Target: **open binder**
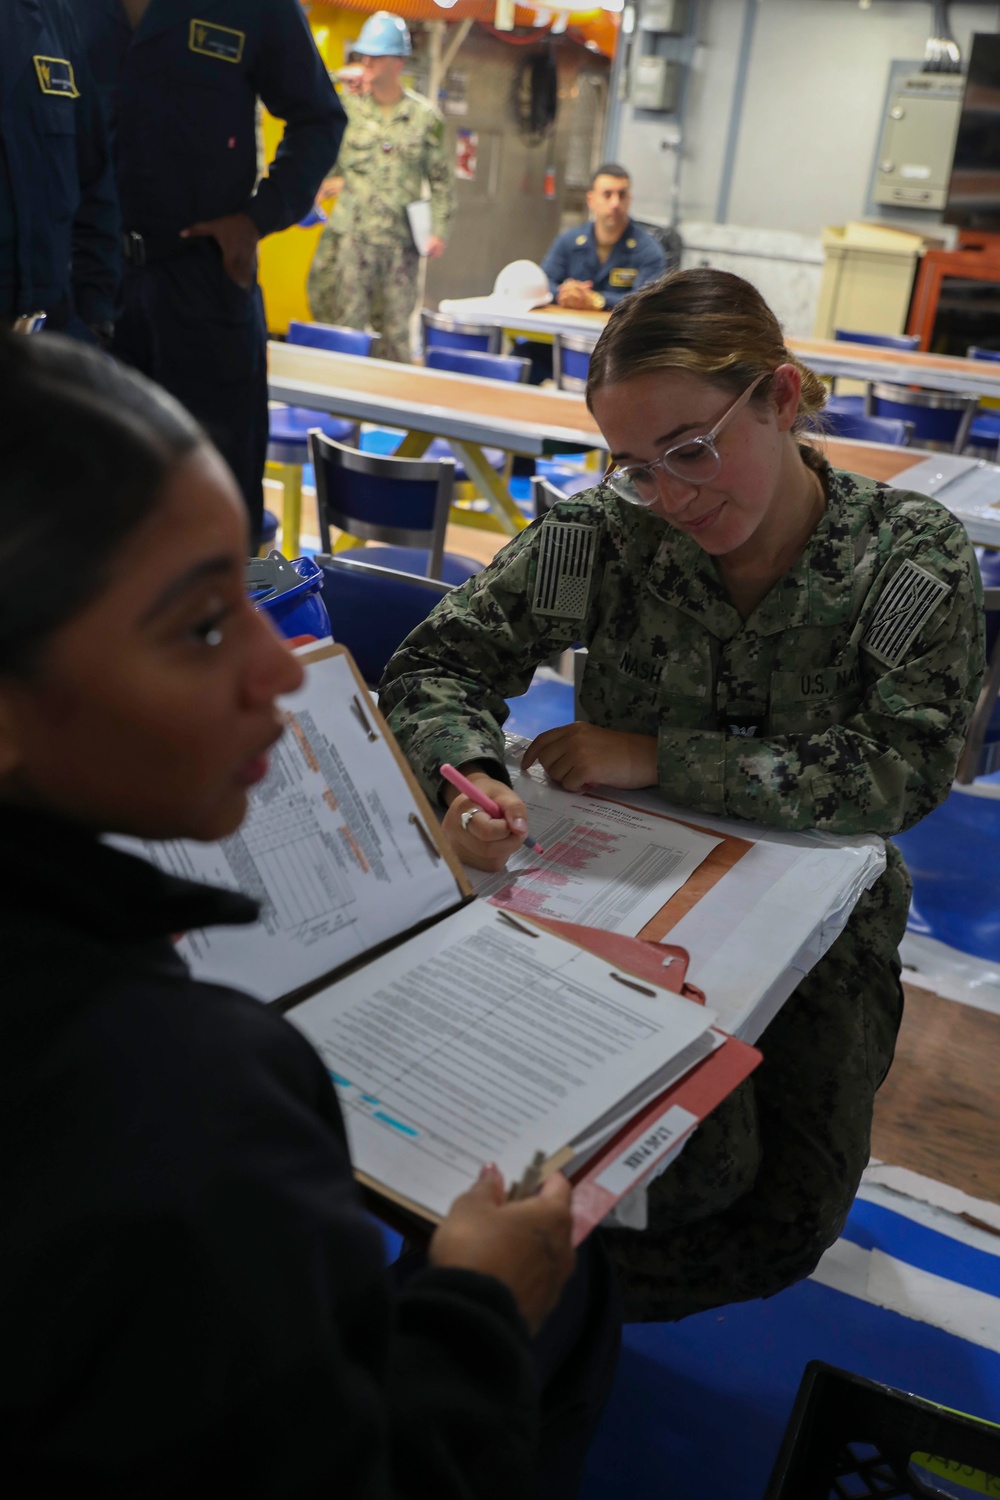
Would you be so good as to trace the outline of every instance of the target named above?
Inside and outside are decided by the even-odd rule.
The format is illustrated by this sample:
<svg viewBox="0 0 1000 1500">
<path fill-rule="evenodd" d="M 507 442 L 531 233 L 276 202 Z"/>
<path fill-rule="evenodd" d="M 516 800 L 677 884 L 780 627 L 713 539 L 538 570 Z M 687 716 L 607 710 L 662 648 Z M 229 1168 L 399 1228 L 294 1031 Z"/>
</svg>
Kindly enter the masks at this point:
<svg viewBox="0 0 1000 1500">
<path fill-rule="evenodd" d="M 140 843 L 141 853 L 174 874 L 241 889 L 262 904 L 258 923 L 186 934 L 179 947 L 198 977 L 238 987 L 282 1008 L 322 1055 L 341 1101 L 357 1178 L 372 1194 L 426 1223 L 436 1223 L 489 1159 L 514 1183 L 534 1161 L 541 1175 L 564 1169 L 574 1183 L 575 1238 L 578 1243 L 621 1197 L 674 1157 L 698 1123 L 755 1068 L 760 1054 L 717 1030 L 703 996 L 687 983 L 685 950 L 559 922 L 540 922 L 479 900 L 440 831 L 435 816 L 344 647 L 326 644 L 304 655 L 308 680 L 285 704 L 287 728 L 240 831 L 215 845 Z"/>
</svg>

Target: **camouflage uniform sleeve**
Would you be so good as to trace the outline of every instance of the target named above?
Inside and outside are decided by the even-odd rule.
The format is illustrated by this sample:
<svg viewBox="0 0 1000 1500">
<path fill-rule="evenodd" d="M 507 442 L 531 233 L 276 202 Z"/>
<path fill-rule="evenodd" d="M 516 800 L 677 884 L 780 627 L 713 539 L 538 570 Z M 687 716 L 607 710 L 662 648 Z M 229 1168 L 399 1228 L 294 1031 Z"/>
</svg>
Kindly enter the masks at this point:
<svg viewBox="0 0 1000 1500">
<path fill-rule="evenodd" d="M 892 550 L 859 620 L 861 655 L 871 674 L 861 704 L 844 722 L 817 732 L 747 740 L 720 732 L 661 728 L 658 738 L 660 788 L 668 798 L 696 810 L 749 819 L 787 830 L 814 828 L 841 835 L 866 831 L 888 836 L 912 825 L 946 798 L 974 709 L 984 667 L 982 591 L 976 561 L 963 526 L 950 520 L 939 530 L 913 537 Z M 900 652 L 891 634 L 900 615 L 900 591 L 915 579 L 937 600 Z"/>
<path fill-rule="evenodd" d="M 438 802 L 443 785 L 438 773 L 441 763 L 486 762 L 496 778 L 505 780 L 503 726 L 509 712 L 505 700 L 526 692 L 537 664 L 587 636 L 587 616 L 594 612 L 601 579 L 599 508 L 575 501 L 561 504 L 506 545 L 489 566 L 443 599 L 425 621 L 412 632 L 390 661 L 379 688 L 379 703 L 400 745 L 432 802 Z M 573 618 L 542 613 L 535 609 L 539 563 L 553 519 L 574 521 L 593 531 L 597 560 L 590 574 L 587 598 Z"/>
<path fill-rule="evenodd" d="M 455 210 L 455 193 L 452 163 L 446 147 L 444 119 L 432 109 L 425 138 L 424 173 L 430 186 L 432 227 L 434 235 L 446 241 Z"/>
</svg>

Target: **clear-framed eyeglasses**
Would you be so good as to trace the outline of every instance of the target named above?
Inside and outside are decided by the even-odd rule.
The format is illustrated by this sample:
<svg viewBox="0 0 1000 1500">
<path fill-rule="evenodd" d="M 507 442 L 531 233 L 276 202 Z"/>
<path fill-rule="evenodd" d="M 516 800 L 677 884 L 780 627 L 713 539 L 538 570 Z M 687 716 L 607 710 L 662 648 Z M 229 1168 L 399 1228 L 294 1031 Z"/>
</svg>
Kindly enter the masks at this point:
<svg viewBox="0 0 1000 1500">
<path fill-rule="evenodd" d="M 608 468 L 603 480 L 621 498 L 631 503 L 647 507 L 655 503 L 659 497 L 657 470 L 695 487 L 711 482 L 721 471 L 722 461 L 715 442 L 723 428 L 748 403 L 756 388 L 769 376 L 766 372 L 756 378 L 727 410 L 709 433 L 686 439 L 670 447 L 657 459 L 649 463 Z"/>
</svg>

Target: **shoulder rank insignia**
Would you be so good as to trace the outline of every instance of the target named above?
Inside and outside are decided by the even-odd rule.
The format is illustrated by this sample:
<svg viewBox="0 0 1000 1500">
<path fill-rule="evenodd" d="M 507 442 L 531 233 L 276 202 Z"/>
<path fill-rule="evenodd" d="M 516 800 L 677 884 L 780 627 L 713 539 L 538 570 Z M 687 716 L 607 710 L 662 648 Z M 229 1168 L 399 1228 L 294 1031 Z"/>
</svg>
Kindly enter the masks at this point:
<svg viewBox="0 0 1000 1500">
<path fill-rule="evenodd" d="M 585 234 L 581 234 L 576 237 L 575 243 L 578 247 L 587 244 L 587 237 Z"/>
<path fill-rule="evenodd" d="M 191 19 L 189 31 L 189 50 L 202 55 L 236 64 L 242 61 L 246 37 L 244 32 L 199 19 Z"/>
<path fill-rule="evenodd" d="M 890 667 L 899 665 L 916 635 L 950 590 L 948 585 L 910 560 L 906 560 L 884 590 L 861 640 L 861 645 L 879 661 Z"/>
<path fill-rule="evenodd" d="M 596 527 L 588 524 L 546 520 L 542 529 L 533 607 L 535 613 L 558 616 L 567 619 L 582 619 L 586 611 L 595 558 Z"/>
<path fill-rule="evenodd" d="M 33 60 L 40 88 L 44 94 L 71 98 L 79 98 L 79 92 L 76 86 L 72 64 L 68 60 L 36 55 Z"/>
<path fill-rule="evenodd" d="M 626 241 L 626 248 L 631 249 L 636 248 L 637 241 L 631 237 Z"/>
</svg>

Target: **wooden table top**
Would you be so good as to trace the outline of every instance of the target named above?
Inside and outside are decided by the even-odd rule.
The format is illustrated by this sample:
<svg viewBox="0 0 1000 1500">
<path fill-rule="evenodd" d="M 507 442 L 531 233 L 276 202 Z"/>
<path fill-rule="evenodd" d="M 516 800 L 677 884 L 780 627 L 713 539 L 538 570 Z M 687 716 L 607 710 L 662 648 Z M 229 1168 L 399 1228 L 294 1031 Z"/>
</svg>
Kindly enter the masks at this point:
<svg viewBox="0 0 1000 1500">
<path fill-rule="evenodd" d="M 791 337 L 785 340 L 790 351 L 821 375 L 850 377 L 868 380 L 885 380 L 932 389 L 1000 398 L 1000 363 L 934 354 L 918 350 L 911 352 L 888 349 L 873 345 L 826 339 Z M 562 333 L 585 338 L 595 345 L 611 314 L 560 308 L 555 303 L 516 315 L 479 304 L 482 299 L 468 299 L 468 309 L 459 315 L 457 303 L 453 305 L 456 316 L 464 316 L 468 321 L 525 333 Z"/>
<path fill-rule="evenodd" d="M 582 398 L 576 394 L 434 370 L 365 357 L 333 353 L 274 341 L 269 344 L 269 387 L 272 398 L 367 421 L 378 421 L 446 438 L 490 445 L 517 452 L 541 453 L 545 439 L 582 443 L 582 448 L 603 447 L 603 439 Z"/>
<path fill-rule="evenodd" d="M 884 380 L 950 392 L 1000 397 L 1000 363 L 941 355 L 917 350 L 910 352 L 833 340 L 790 338 L 786 341 L 790 351 L 819 374 L 875 380 Z"/>
<path fill-rule="evenodd" d="M 904 470 L 933 455 L 924 450 L 852 441 L 830 438 L 816 440 L 815 444 L 834 467 L 863 475 L 882 482 L 891 482 Z"/>
</svg>

